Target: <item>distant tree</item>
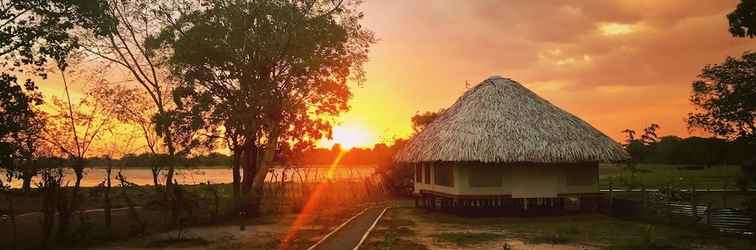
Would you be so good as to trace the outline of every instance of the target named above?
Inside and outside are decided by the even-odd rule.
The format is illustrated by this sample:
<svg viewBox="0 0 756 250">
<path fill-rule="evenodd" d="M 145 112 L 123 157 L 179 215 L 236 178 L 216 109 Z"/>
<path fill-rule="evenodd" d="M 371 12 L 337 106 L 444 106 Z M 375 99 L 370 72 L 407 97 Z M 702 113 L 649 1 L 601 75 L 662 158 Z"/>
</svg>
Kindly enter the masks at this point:
<svg viewBox="0 0 756 250">
<path fill-rule="evenodd" d="M 736 37 L 745 37 L 752 38 L 756 37 L 756 0 L 742 0 L 737 6 L 735 10 L 727 15 L 727 18 L 729 22 L 729 30 L 732 35 Z"/>
<path fill-rule="evenodd" d="M 644 128 L 644 132 L 642 136 L 641 137 L 641 141 L 646 145 L 652 145 L 658 142 L 658 136 L 656 132 L 656 130 L 660 128 L 661 127 L 657 124 L 653 123 L 648 126 L 648 127 Z"/>
<path fill-rule="evenodd" d="M 436 112 L 429 112 L 415 114 L 411 119 L 413 129 L 415 133 L 418 133 L 428 126 L 431 123 L 442 113 L 444 112 L 444 109 L 442 109 Z"/>
<path fill-rule="evenodd" d="M 756 134 L 756 53 L 747 52 L 740 58 L 727 57 L 723 64 L 708 65 L 704 67 L 698 79 L 692 83 L 693 94 L 690 98 L 691 103 L 695 106 L 696 111 L 688 114 L 688 128 L 700 128 L 715 135 L 731 139 L 745 139 L 752 140 Z"/>
<path fill-rule="evenodd" d="M 233 132 L 224 136 L 235 154 L 242 154 L 239 158 L 244 167 L 240 190 L 250 198 L 252 213 L 256 213 L 264 179 L 270 167 L 267 163 L 283 148 L 292 145 L 295 150 L 310 148 L 317 140 L 331 135 L 330 117 L 348 110 L 347 102 L 351 94 L 346 80 L 364 81 L 363 65 L 367 59 L 368 48 L 375 40 L 372 33 L 359 24 L 363 14 L 355 10 L 355 5 L 341 1 L 282 0 L 266 1 L 207 0 L 200 3 L 197 8 L 189 11 L 150 42 L 152 48 L 164 48 L 170 51 L 169 59 L 173 72 L 181 77 L 181 82 L 174 92 L 174 99 L 180 100 L 178 112 L 161 118 L 162 126 L 174 126 L 178 120 L 185 119 L 185 128 L 191 130 L 200 127 L 210 130 Z M 188 114 L 188 118 L 180 118 L 182 113 Z"/>
<path fill-rule="evenodd" d="M 142 163 L 150 166 L 153 179 L 153 184 L 156 188 L 160 188 L 159 176 L 164 167 L 163 162 L 158 159 L 162 152 L 159 144 L 161 139 L 157 134 L 153 120 L 156 113 L 157 109 L 148 96 L 143 92 L 135 88 L 130 88 L 122 85 L 103 82 L 96 85 L 88 92 L 93 97 L 95 102 L 120 122 L 134 125 L 138 127 L 149 153 L 149 160 Z"/>
</svg>

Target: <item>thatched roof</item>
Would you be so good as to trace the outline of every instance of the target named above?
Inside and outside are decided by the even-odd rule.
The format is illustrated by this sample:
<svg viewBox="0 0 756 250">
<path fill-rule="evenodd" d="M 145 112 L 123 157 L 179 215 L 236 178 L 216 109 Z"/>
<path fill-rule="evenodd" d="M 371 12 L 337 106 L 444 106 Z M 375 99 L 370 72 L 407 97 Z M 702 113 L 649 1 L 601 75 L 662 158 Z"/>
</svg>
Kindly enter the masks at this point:
<svg viewBox="0 0 756 250">
<path fill-rule="evenodd" d="M 510 79 L 494 76 L 484 81 L 466 92 L 449 108 L 423 130 L 409 140 L 393 159 L 397 162 L 409 163 L 426 162 L 473 162 L 496 163 L 558 163 L 599 161 L 606 162 L 626 160 L 630 157 L 619 144 L 581 119 L 557 107 L 520 84 Z"/>
</svg>

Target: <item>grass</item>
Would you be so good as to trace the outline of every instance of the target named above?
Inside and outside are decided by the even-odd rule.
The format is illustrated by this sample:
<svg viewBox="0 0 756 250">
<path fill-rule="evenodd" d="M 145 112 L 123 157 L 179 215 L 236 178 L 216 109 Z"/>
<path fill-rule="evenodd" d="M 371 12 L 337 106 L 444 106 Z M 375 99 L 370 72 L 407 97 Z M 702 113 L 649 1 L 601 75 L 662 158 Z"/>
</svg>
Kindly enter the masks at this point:
<svg viewBox="0 0 756 250">
<path fill-rule="evenodd" d="M 638 170 L 634 175 L 622 164 L 601 164 L 599 168 L 599 184 L 602 189 L 608 188 L 610 182 L 616 187 L 623 187 L 633 183 L 636 187 L 645 186 L 649 188 L 657 188 L 669 185 L 676 185 L 684 187 L 688 187 L 694 183 L 697 189 L 716 188 L 735 188 L 738 179 L 740 174 L 740 166 L 730 165 L 725 165 L 713 166 L 710 168 L 682 165 L 656 164 L 640 164 L 635 168 Z"/>
<path fill-rule="evenodd" d="M 725 249 L 750 249 L 750 240 L 745 238 L 732 235 L 728 235 L 698 227 L 678 227 L 667 225 L 652 224 L 616 218 L 595 214 L 522 218 L 517 217 L 473 218 L 463 217 L 442 213 L 430 213 L 420 210 L 407 208 L 403 216 L 425 223 L 437 225 L 438 231 L 432 237 L 444 241 L 472 245 L 504 238 L 519 239 L 531 244 L 541 243 L 554 244 L 583 244 L 596 245 L 609 249 L 690 249 L 699 246 L 710 245 L 721 246 Z M 468 230 L 468 233 L 458 233 L 459 230 Z M 443 229 L 454 229 L 448 232 Z"/>
</svg>

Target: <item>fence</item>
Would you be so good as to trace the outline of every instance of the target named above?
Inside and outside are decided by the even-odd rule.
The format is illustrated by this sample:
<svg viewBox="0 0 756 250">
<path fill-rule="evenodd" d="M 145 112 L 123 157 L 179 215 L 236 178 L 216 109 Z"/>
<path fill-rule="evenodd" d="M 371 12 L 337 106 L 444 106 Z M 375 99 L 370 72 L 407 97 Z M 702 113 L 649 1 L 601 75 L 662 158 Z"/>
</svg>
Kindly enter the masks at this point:
<svg viewBox="0 0 756 250">
<path fill-rule="evenodd" d="M 633 199 L 615 198 L 615 193 L 611 188 L 608 192 L 607 203 L 603 210 L 615 216 L 639 218 L 657 221 L 665 221 L 678 224 L 683 223 L 694 223 L 706 225 L 712 228 L 723 232 L 753 235 L 752 224 L 752 219 L 749 214 L 740 209 L 732 208 L 715 208 L 708 205 L 697 203 L 695 189 L 685 190 L 659 190 L 649 191 L 645 189 L 634 191 L 624 191 L 627 192 L 634 192 L 640 195 L 639 199 Z"/>
</svg>

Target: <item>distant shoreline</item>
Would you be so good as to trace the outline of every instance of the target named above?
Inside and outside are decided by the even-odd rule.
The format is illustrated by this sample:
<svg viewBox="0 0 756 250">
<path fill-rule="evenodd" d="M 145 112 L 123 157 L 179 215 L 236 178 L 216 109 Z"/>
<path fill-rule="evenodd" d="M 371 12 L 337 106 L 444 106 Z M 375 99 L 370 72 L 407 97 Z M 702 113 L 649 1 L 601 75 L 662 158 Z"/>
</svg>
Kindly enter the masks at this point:
<svg viewBox="0 0 756 250">
<path fill-rule="evenodd" d="M 218 165 L 210 165 L 206 166 L 176 166 L 176 169 L 232 169 L 232 166 Z M 312 165 L 295 166 L 291 166 L 288 168 L 327 168 L 331 165 L 321 164 L 310 164 Z M 366 165 L 338 165 L 339 168 L 375 168 L 378 164 Z M 113 166 L 113 169 L 151 169 L 151 167 L 147 166 Z M 96 165 L 98 166 L 87 166 L 86 169 L 106 169 L 107 166 Z M 280 165 L 275 165 L 274 168 L 285 168 Z M 162 169 L 166 169 L 165 167 Z"/>
</svg>

